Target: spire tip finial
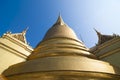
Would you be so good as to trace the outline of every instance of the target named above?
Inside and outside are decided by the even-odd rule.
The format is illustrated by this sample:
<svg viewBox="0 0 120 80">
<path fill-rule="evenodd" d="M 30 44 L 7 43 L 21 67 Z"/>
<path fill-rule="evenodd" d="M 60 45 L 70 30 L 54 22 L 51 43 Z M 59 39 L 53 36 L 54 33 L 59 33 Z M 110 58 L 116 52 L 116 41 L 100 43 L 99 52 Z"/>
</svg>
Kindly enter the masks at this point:
<svg viewBox="0 0 120 80">
<path fill-rule="evenodd" d="M 63 25 L 65 24 L 61 16 L 60 11 L 59 14 L 56 24 Z"/>
<path fill-rule="evenodd" d="M 61 9 L 58 14 L 59 14 L 60 17 L 61 15 Z"/>
<path fill-rule="evenodd" d="M 22 33 L 24 35 L 25 35 L 27 31 L 29 28 L 30 27 L 25 27 L 27 28 L 23 30 Z"/>
</svg>

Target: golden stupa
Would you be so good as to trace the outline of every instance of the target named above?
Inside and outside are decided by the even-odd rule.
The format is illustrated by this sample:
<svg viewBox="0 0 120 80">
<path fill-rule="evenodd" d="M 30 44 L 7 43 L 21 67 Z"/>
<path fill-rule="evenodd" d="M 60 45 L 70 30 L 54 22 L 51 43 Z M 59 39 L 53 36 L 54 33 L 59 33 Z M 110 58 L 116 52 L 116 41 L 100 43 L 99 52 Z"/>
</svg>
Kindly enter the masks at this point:
<svg viewBox="0 0 120 80">
<path fill-rule="evenodd" d="M 96 58 L 96 56 L 89 52 L 89 49 L 85 47 L 85 46 L 77 37 L 73 30 L 65 24 L 61 17 L 62 16 L 59 16 L 57 21 L 48 31 L 43 39 L 37 46 L 32 53 L 28 58 L 27 61 L 17 64 L 11 66 L 6 70 L 3 73 L 4 76 L 9 80 L 120 80 L 120 69 L 119 69 L 116 67 L 107 62 L 101 61 Z"/>
</svg>

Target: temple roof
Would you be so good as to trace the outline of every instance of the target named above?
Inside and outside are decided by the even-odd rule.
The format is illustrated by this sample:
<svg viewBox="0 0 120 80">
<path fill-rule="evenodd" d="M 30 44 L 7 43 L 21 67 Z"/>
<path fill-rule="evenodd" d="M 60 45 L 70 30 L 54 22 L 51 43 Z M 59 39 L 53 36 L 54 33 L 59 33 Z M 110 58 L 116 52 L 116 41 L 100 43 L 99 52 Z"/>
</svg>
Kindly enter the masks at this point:
<svg viewBox="0 0 120 80">
<path fill-rule="evenodd" d="M 26 37 L 25 36 L 28 28 L 27 28 L 20 33 L 15 33 L 7 32 L 6 35 L 9 35 L 22 42 L 27 44 Z"/>
<path fill-rule="evenodd" d="M 99 32 L 95 29 L 96 32 L 98 36 L 98 44 L 97 45 L 103 44 L 104 43 L 114 38 L 118 37 L 120 36 L 115 34 L 111 35 L 104 35 Z"/>
</svg>

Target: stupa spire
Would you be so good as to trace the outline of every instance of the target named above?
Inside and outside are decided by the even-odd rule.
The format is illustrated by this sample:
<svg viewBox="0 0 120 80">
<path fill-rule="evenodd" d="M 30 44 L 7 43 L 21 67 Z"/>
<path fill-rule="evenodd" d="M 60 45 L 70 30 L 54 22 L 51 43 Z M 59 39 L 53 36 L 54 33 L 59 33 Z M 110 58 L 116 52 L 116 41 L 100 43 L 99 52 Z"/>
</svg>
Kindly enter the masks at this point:
<svg viewBox="0 0 120 80">
<path fill-rule="evenodd" d="M 53 26 L 48 30 L 44 38 L 42 39 L 45 40 L 52 38 L 60 37 L 71 38 L 77 40 L 78 40 L 78 39 L 74 31 L 67 25 L 66 24 L 63 20 L 61 16 L 62 15 L 59 15 L 57 20 Z"/>
<path fill-rule="evenodd" d="M 59 14 L 58 18 L 55 24 L 64 25 L 65 24 L 60 14 Z"/>
</svg>

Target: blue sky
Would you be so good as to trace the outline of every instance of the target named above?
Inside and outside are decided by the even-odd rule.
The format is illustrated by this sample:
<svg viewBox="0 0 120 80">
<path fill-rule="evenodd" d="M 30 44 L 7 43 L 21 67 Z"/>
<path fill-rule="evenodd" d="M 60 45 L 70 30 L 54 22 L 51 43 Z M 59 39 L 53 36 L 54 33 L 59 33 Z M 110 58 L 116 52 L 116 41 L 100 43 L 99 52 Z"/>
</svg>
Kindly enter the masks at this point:
<svg viewBox="0 0 120 80">
<path fill-rule="evenodd" d="M 23 30 L 27 27 L 29 27 L 29 29 L 26 35 L 27 39 L 31 46 L 35 47 L 42 39 L 47 30 L 55 23 L 60 11 L 63 18 L 64 22 L 68 24 L 76 33 L 79 39 L 83 39 L 82 40 L 85 44 L 87 47 L 91 47 L 95 45 L 96 42 L 97 44 L 97 36 L 93 28 L 95 28 L 99 31 L 104 34 L 114 34 L 112 33 L 120 34 L 120 0 L 0 0 L 0 35 L 1 35 L 7 31 L 12 31 L 13 33 L 20 32 Z"/>
</svg>

